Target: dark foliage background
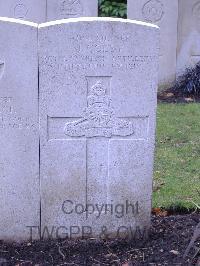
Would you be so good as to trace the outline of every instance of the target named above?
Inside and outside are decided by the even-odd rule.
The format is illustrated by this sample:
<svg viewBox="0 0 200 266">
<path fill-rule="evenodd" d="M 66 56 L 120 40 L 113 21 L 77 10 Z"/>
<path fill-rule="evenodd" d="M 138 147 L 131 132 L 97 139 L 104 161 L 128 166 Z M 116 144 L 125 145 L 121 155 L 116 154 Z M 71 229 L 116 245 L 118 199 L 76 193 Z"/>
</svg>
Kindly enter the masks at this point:
<svg viewBox="0 0 200 266">
<path fill-rule="evenodd" d="M 127 18 L 127 0 L 113 0 L 115 1 L 109 0 L 99 0 L 99 16 L 102 17 L 112 17 Z"/>
<path fill-rule="evenodd" d="M 177 79 L 177 81 L 174 87 L 175 92 L 187 95 L 200 96 L 200 61 L 194 68 L 190 68 L 186 69 L 185 73 Z"/>
</svg>

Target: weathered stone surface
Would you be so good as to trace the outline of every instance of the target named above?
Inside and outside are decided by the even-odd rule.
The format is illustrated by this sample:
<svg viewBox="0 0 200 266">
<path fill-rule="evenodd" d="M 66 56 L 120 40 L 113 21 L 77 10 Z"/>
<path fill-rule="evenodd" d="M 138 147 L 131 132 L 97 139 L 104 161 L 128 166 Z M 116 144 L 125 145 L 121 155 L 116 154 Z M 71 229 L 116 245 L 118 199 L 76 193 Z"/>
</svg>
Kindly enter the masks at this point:
<svg viewBox="0 0 200 266">
<path fill-rule="evenodd" d="M 45 22 L 46 20 L 46 0 L 0 0 L 0 16 L 3 17 L 9 17 L 19 19 L 32 21 L 38 23 Z"/>
<path fill-rule="evenodd" d="M 160 63 L 159 85 L 161 88 L 168 87 L 175 80 L 176 72 L 176 60 L 177 38 L 178 11 L 178 0 L 172 0 L 174 1 L 166 0 L 128 0 L 128 18 L 133 19 L 150 22 L 155 24 L 159 26 L 161 34 Z M 186 0 L 190 6 L 190 1 Z"/>
<path fill-rule="evenodd" d="M 92 236 L 100 235 L 103 225 L 107 228 L 108 232 L 116 234 L 120 226 L 125 226 L 121 231 L 126 231 L 130 225 L 134 231 L 139 226 L 143 231 L 150 223 L 153 158 L 155 130 L 157 79 L 159 45 L 159 31 L 157 27 L 150 24 L 126 20 L 81 18 L 43 24 L 39 28 L 40 93 L 41 149 L 41 181 L 42 233 L 45 228 L 51 230 L 54 225 L 53 237 L 66 233 L 78 231 L 77 235 L 82 235 L 81 226 L 88 226 L 92 228 Z M 81 204 L 76 211 L 82 213 L 82 205 L 93 204 L 95 213 L 91 214 L 92 206 L 81 214 L 75 212 L 75 204 Z M 119 205 L 126 210 L 126 200 L 135 207 L 134 213 L 129 207 L 124 216 L 116 213 L 121 211 Z M 105 204 L 114 204 L 113 213 L 105 213 Z M 96 205 L 100 206 L 104 205 L 103 214 L 98 217 L 98 211 Z M 111 212 L 111 205 L 106 206 Z M 67 214 L 72 209 L 73 213 Z M 79 230 L 73 226 L 79 226 Z M 122 217 L 116 219 L 117 215 Z"/>
<path fill-rule="evenodd" d="M 84 17 L 93 17 L 98 16 L 98 0 L 86 0 L 88 1 L 82 0 L 47 0 L 47 21 L 63 19 L 67 18 Z"/>
<path fill-rule="evenodd" d="M 15 240 L 17 241 L 29 239 L 29 230 L 26 226 L 39 225 L 40 218 L 39 173 L 39 143 L 38 120 L 38 69 L 37 46 L 37 25 L 29 22 L 25 23 L 18 20 L 1 18 L 0 23 L 0 115 L 0 186 L 0 239 L 9 240 Z"/>
<path fill-rule="evenodd" d="M 183 73 L 185 71 L 186 67 L 193 67 L 196 63 L 200 61 L 200 5 L 200 1 L 194 0 L 186 1 L 188 0 L 182 0 L 180 1 L 179 2 L 179 17 L 178 34 L 178 38 L 177 61 L 177 71 L 178 75 Z"/>
<path fill-rule="evenodd" d="M 8 17 L 32 21 L 38 23 L 54 20 L 58 20 L 66 18 L 81 17 L 88 17 L 92 16 L 93 17 L 98 16 L 98 0 L 50 0 L 0 0 L 0 17 Z"/>
</svg>

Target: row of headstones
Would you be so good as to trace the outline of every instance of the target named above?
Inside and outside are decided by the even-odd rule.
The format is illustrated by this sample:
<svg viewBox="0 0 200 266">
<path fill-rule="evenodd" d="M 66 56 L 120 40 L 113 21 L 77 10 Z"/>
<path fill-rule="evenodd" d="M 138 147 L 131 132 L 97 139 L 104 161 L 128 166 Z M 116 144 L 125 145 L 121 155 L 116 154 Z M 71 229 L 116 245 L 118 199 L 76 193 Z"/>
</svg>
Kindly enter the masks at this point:
<svg viewBox="0 0 200 266">
<path fill-rule="evenodd" d="M 162 89 L 171 86 L 179 76 L 183 74 L 188 67 L 194 67 L 200 60 L 200 9 L 200 0 L 127 0 L 128 6 L 128 18 L 150 22 L 159 26 L 161 34 L 160 59 L 159 87 Z"/>
<path fill-rule="evenodd" d="M 54 20 L 58 20 L 68 18 L 90 16 L 98 16 L 98 0 L 5 0 L 0 0 L 0 16 L 4 17 L 8 17 L 25 20 L 31 21 L 37 23 L 41 23 Z"/>
<path fill-rule="evenodd" d="M 200 12 L 200 2 L 196 0 L 175 0 L 171 1 L 167 0 L 128 0 L 127 3 L 128 18 L 154 23 L 161 28 L 160 68 L 159 81 L 159 86 L 161 89 L 171 86 L 177 77 L 185 71 L 186 67 L 194 66 L 196 63 L 200 61 L 200 36 L 199 32 Z M 66 18 L 88 16 L 98 16 L 98 0 L 16 0 L 0 0 L 0 16 L 13 17 L 28 20 L 39 23 Z"/>
<path fill-rule="evenodd" d="M 112 237 L 118 237 L 123 232 L 134 237 L 138 230 L 143 233 L 149 228 L 150 222 L 152 186 L 153 156 L 155 133 L 157 82 L 159 45 L 159 31 L 156 26 L 139 22 L 124 21 L 115 19 L 86 18 L 61 21 L 38 25 L 28 22 L 5 18 L 0 20 L 0 168 L 0 239 L 13 240 L 24 240 L 30 237 L 39 238 L 40 233 L 49 232 L 53 237 L 80 236 L 87 234 L 92 237 L 112 232 Z"/>
</svg>

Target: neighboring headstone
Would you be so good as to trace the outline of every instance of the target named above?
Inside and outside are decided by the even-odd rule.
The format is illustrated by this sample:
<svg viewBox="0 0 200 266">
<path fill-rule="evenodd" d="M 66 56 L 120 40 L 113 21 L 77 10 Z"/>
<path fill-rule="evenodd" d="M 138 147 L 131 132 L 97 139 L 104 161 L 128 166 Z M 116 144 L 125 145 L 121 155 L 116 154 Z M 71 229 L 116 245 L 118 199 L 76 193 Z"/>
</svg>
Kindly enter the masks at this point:
<svg viewBox="0 0 200 266">
<path fill-rule="evenodd" d="M 98 16 L 98 0 L 0 0 L 0 17 L 9 17 L 19 19 L 32 21 L 38 23 L 46 22 L 47 21 L 58 20 L 66 18 L 83 17 L 93 17 Z"/>
<path fill-rule="evenodd" d="M 127 233 L 133 237 L 139 232 L 146 232 L 150 224 L 153 161 L 156 114 L 157 82 L 159 43 L 159 31 L 157 27 L 150 24 L 128 20 L 91 18 L 81 18 L 48 23 L 39 26 L 40 97 L 41 159 L 40 171 L 41 175 L 41 183 L 42 233 L 49 231 L 54 237 L 75 236 L 83 236 L 86 230 L 93 236 L 100 236 L 104 233 L 113 233 L 112 237 L 117 237 L 123 232 Z M 99 215 L 99 208 L 103 211 Z M 84 206 L 88 206 L 87 212 Z"/>
<path fill-rule="evenodd" d="M 40 218 L 39 175 L 39 143 L 38 120 L 38 69 L 37 46 L 37 25 L 29 22 L 23 22 L 13 19 L 1 18 L 0 21 L 0 113 L 0 209 L 0 239 L 16 241 L 27 240 L 30 236 L 29 230 L 26 226 L 39 226 Z"/>
<path fill-rule="evenodd" d="M 47 21 L 57 20 L 62 19 L 68 18 L 85 17 L 93 17 L 98 16 L 98 0 L 51 0 L 47 0 Z"/>
<path fill-rule="evenodd" d="M 45 22 L 46 20 L 46 0 L 0 0 L 0 16 L 3 17 L 8 17 L 25 20 L 32 21 L 38 23 Z"/>
<path fill-rule="evenodd" d="M 178 12 L 178 0 L 128 0 L 128 8 L 127 6 L 128 14 L 128 18 L 133 19 L 154 23 L 160 27 L 161 36 L 160 53 L 160 62 L 159 87 L 162 88 L 168 87 L 175 81 L 176 73 L 176 60 L 177 38 L 177 34 Z M 191 1 L 185 0 L 189 2 Z"/>
<path fill-rule="evenodd" d="M 180 0 L 179 3 L 179 13 L 178 38 L 177 61 L 177 74 L 179 75 L 183 73 L 187 67 L 194 67 L 196 63 L 200 61 L 200 1 L 194 0 Z"/>
</svg>

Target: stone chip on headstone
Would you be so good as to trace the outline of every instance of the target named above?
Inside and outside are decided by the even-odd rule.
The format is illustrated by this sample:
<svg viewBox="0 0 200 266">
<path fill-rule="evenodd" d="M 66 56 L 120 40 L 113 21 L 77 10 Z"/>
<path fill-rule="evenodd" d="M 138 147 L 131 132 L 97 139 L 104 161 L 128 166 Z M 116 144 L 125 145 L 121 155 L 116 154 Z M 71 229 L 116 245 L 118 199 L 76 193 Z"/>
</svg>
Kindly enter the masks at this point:
<svg viewBox="0 0 200 266">
<path fill-rule="evenodd" d="M 1 18 L 0 21 L 0 101 L 0 197 L 0 239 L 16 241 L 28 240 L 30 236 L 28 226 L 39 226 L 40 218 L 39 172 L 39 143 L 38 120 L 38 68 L 37 45 L 37 25 L 29 22 L 23 22 L 13 19 Z"/>
<path fill-rule="evenodd" d="M 155 131 L 156 112 L 159 33 L 157 26 L 145 23 L 127 20 L 113 19 L 82 18 L 43 24 L 39 26 L 40 97 L 41 159 L 41 184 L 42 232 L 53 229 L 54 237 L 75 236 L 82 236 L 85 225 L 92 236 L 101 236 L 102 230 L 117 238 L 122 232 L 133 236 L 137 230 L 144 232 L 148 229 L 150 224 L 153 162 Z M 100 215 L 97 206 L 104 206 Z"/>
</svg>

